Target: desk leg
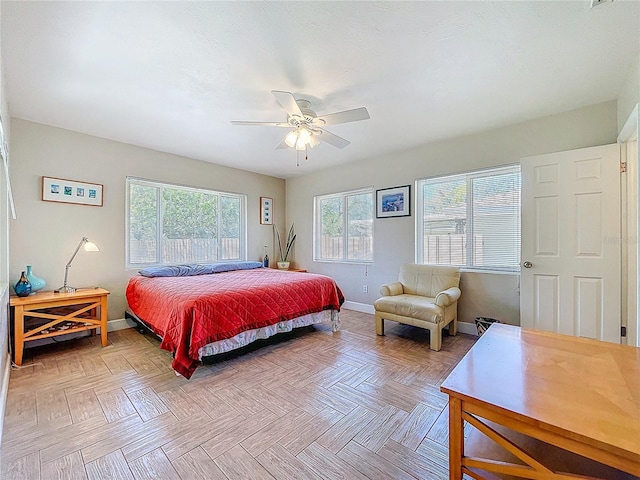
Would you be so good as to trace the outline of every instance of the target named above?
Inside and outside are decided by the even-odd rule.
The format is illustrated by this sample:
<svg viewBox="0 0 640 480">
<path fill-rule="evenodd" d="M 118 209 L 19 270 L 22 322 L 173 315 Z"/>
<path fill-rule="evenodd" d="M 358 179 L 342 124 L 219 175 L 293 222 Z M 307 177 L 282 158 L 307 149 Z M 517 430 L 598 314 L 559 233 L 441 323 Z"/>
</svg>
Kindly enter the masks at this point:
<svg viewBox="0 0 640 480">
<path fill-rule="evenodd" d="M 89 311 L 89 314 L 94 318 L 99 318 L 97 317 L 98 313 L 98 308 L 94 308 Z M 96 335 L 97 329 L 93 329 L 91 330 L 90 331 L 90 336 L 92 336 L 92 337 Z"/>
<path fill-rule="evenodd" d="M 22 365 L 22 361 L 24 345 L 24 307 L 19 305 L 14 307 L 14 361 L 16 365 L 20 366 Z"/>
<path fill-rule="evenodd" d="M 462 480 L 462 459 L 464 455 L 464 426 L 462 418 L 462 400 L 450 396 L 449 401 L 449 458 L 450 480 Z"/>
<path fill-rule="evenodd" d="M 107 336 L 107 322 L 108 318 L 107 301 L 107 296 L 103 295 L 101 298 L 100 314 L 101 324 L 101 341 L 102 347 L 106 347 L 108 343 Z"/>
</svg>

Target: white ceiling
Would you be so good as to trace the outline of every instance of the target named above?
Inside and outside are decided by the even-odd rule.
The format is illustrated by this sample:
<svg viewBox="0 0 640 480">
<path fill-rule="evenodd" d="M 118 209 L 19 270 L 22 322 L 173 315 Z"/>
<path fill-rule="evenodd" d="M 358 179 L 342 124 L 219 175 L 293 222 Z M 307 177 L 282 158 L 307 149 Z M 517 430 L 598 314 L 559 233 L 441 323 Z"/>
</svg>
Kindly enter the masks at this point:
<svg viewBox="0 0 640 480">
<path fill-rule="evenodd" d="M 2 0 L 1 43 L 11 116 L 189 157 L 286 178 L 443 139 L 519 122 L 617 98 L 631 63 L 639 54 L 640 2 L 619 0 L 590 9 L 590 1 L 362 2 L 15 2 Z M 319 115 L 366 105 L 372 119 L 326 128 L 353 143 L 341 150 L 324 143 L 310 151 L 309 160 L 297 167 L 294 150 L 275 150 L 287 131 L 279 128 L 231 126 L 230 120 L 286 121 L 286 115 L 269 91 L 273 89 L 293 92 L 296 97 L 308 99 Z"/>
</svg>

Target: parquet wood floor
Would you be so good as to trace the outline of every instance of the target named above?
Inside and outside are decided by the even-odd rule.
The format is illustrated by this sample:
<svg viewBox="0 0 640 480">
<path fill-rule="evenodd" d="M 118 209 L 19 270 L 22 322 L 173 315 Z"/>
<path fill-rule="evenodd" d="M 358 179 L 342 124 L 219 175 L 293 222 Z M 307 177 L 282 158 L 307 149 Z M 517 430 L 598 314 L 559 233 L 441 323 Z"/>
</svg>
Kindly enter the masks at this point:
<svg viewBox="0 0 640 480">
<path fill-rule="evenodd" d="M 109 345 L 101 349 L 98 337 L 88 337 L 26 350 L 23 368 L 11 372 L 0 458 L 0 478 L 5 479 L 222 479 L 448 479 L 448 450 L 447 397 L 439 391 L 439 385 L 476 339 L 464 334 L 444 338 L 441 352 L 429 351 L 428 331 L 387 321 L 387 336 L 376 337 L 373 316 L 343 309 L 341 331 L 333 334 L 329 325 L 311 327 L 288 338 L 239 355 L 230 355 L 198 369 L 190 381 L 173 374 L 170 354 L 159 349 L 159 340 L 131 329 L 109 333 Z"/>
</svg>

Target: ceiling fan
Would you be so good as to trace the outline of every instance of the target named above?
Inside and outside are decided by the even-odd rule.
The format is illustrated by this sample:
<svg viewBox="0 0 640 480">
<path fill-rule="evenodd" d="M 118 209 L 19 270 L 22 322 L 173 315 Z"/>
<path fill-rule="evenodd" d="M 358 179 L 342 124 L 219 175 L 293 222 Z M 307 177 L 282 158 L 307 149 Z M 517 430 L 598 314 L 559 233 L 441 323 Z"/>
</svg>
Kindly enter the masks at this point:
<svg viewBox="0 0 640 480">
<path fill-rule="evenodd" d="M 276 148 L 294 148 L 299 151 L 314 147 L 322 141 L 342 149 L 351 143 L 349 141 L 324 129 L 325 126 L 369 119 L 370 115 L 365 107 L 358 108 L 319 116 L 312 110 L 310 102 L 304 99 L 297 99 L 289 92 L 273 90 L 271 91 L 280 105 L 287 113 L 287 122 L 266 122 L 232 121 L 232 125 L 282 127 L 291 129 L 284 139 Z"/>
</svg>

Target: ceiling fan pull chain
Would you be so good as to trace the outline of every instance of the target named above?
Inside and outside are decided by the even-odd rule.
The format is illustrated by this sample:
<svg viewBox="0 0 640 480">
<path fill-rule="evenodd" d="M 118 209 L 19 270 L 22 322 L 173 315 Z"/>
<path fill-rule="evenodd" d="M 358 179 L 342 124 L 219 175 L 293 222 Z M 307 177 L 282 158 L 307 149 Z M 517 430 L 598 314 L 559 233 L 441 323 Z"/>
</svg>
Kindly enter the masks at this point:
<svg viewBox="0 0 640 480">
<path fill-rule="evenodd" d="M 298 150 L 296 150 L 297 163 L 297 167 L 301 166 L 299 164 L 299 157 L 300 151 Z"/>
</svg>

